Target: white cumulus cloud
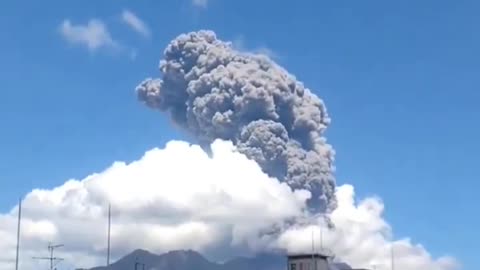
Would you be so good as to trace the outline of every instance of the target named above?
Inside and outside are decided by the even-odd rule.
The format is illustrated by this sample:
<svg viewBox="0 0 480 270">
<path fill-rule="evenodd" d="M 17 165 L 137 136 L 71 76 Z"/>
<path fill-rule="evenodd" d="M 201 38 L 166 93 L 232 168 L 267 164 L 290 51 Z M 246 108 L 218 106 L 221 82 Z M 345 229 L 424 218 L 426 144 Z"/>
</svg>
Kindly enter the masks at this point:
<svg viewBox="0 0 480 270">
<path fill-rule="evenodd" d="M 130 27 L 135 31 L 145 37 L 150 37 L 151 34 L 148 26 L 136 15 L 131 11 L 125 9 L 122 13 L 122 20 Z"/>
<path fill-rule="evenodd" d="M 78 44 L 86 46 L 89 50 L 93 51 L 103 47 L 116 47 L 118 46 L 117 42 L 113 40 L 109 31 L 105 24 L 101 20 L 95 19 L 90 19 L 86 25 L 78 24 L 73 24 L 70 20 L 66 19 L 62 23 L 60 27 L 60 32 L 65 40 L 73 44 Z"/>
<path fill-rule="evenodd" d="M 89 267 L 104 263 L 106 244 L 106 218 L 107 204 L 111 202 L 113 215 L 112 236 L 112 252 L 115 259 L 137 248 L 143 248 L 158 253 L 174 249 L 192 249 L 209 254 L 219 250 L 235 252 L 251 252 L 282 248 L 291 251 L 310 250 L 312 228 L 318 231 L 323 220 L 312 216 L 304 210 L 310 193 L 303 190 L 292 191 L 288 186 L 264 174 L 257 164 L 236 151 L 230 142 L 217 141 L 212 144 L 212 157 L 205 154 L 200 147 L 179 141 L 171 141 L 162 149 L 149 150 L 141 159 L 128 164 L 118 161 L 102 172 L 93 174 L 81 180 L 70 180 L 51 190 L 34 190 L 25 197 L 23 204 L 21 269 L 37 269 L 42 266 L 29 258 L 46 252 L 46 246 L 49 241 L 66 244 L 58 254 L 66 259 L 64 264 L 79 267 Z M 336 226 L 335 230 L 324 229 L 324 245 L 334 251 L 338 257 L 355 266 L 369 266 L 376 264 L 378 270 L 388 269 L 390 246 L 395 243 L 397 268 L 405 270 L 427 269 L 432 270 L 447 270 L 456 269 L 456 261 L 449 257 L 434 258 L 421 246 L 408 239 L 391 240 L 391 228 L 383 218 L 383 204 L 378 198 L 367 198 L 356 204 L 353 186 L 345 185 L 337 189 L 339 206 L 330 217 Z M 0 214 L 0 250 L 7 251 L 0 254 L 0 270 L 11 269 L 14 263 L 16 220 L 17 206 L 8 213 Z"/>
<path fill-rule="evenodd" d="M 297 252 L 311 250 L 311 236 L 313 231 L 319 250 L 320 234 L 323 241 L 323 247 L 331 251 L 339 258 L 356 267 L 362 267 L 367 269 L 390 270 L 392 249 L 395 255 L 395 266 L 399 269 L 411 270 L 420 269 L 439 270 L 458 269 L 458 264 L 454 258 L 450 257 L 433 258 L 423 246 L 414 243 L 408 238 L 392 240 L 392 227 L 382 218 L 384 207 L 380 199 L 372 197 L 361 200 L 357 205 L 355 201 L 355 195 L 353 185 L 344 185 L 337 188 L 336 195 L 339 203 L 338 208 L 330 215 L 331 220 L 335 225 L 335 229 L 329 229 L 324 224 L 323 219 L 317 218 L 317 223 L 307 226 L 296 226 L 285 231 L 277 240 L 278 245 Z"/>
</svg>

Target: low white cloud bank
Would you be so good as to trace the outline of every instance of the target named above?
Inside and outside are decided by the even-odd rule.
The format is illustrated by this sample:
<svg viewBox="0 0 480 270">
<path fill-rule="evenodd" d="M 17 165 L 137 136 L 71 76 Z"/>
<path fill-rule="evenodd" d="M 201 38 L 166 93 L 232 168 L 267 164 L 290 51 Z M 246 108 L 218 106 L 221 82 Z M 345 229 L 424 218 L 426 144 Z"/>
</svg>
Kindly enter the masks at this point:
<svg viewBox="0 0 480 270">
<path fill-rule="evenodd" d="M 212 146 L 213 155 L 209 157 L 198 146 L 179 141 L 170 141 L 165 148 L 148 151 L 140 160 L 128 164 L 117 162 L 103 172 L 91 175 L 82 180 L 70 180 L 53 190 L 33 190 L 24 198 L 23 211 L 20 262 L 21 269 L 37 269 L 45 265 L 30 258 L 46 255 L 48 242 L 65 244 L 64 248 L 59 249 L 57 255 L 67 259 L 61 264 L 79 267 L 90 267 L 104 264 L 106 251 L 106 217 L 108 201 L 112 206 L 112 251 L 114 259 L 137 248 L 142 248 L 158 253 L 174 249 L 193 249 L 205 253 L 222 250 L 260 251 L 283 248 L 293 251 L 310 250 L 312 230 L 318 231 L 323 219 L 311 217 L 305 210 L 305 202 L 311 194 L 305 190 L 293 191 L 286 185 L 264 174 L 256 163 L 237 153 L 231 143 L 217 140 Z M 383 205 L 378 198 L 368 198 L 356 203 L 353 186 L 345 185 L 337 188 L 338 206 L 330 218 L 336 225 L 336 230 L 323 229 L 323 244 L 334 252 L 336 256 L 356 267 L 370 267 L 375 264 L 377 270 L 390 269 L 391 228 L 382 217 Z M 456 269 L 457 262 L 451 257 L 434 258 L 421 246 L 403 238 L 394 243 L 396 267 L 403 270 L 415 270 L 419 269 L 440 270 Z M 12 269 L 15 256 L 16 208 L 0 216 L 0 257 L 0 270 Z"/>
</svg>

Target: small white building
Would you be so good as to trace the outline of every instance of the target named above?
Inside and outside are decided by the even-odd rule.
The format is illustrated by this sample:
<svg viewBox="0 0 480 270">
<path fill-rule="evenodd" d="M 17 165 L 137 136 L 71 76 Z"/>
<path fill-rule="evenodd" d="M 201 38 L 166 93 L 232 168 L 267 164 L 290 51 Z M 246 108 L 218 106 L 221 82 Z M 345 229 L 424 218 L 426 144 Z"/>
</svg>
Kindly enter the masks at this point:
<svg viewBox="0 0 480 270">
<path fill-rule="evenodd" d="M 333 254 L 329 250 L 325 250 L 325 253 L 310 253 L 291 254 L 287 256 L 287 263 L 288 265 L 287 270 L 368 270 L 370 269 L 358 268 L 353 268 L 346 264 L 338 263 L 334 263 L 333 258 L 334 258 Z M 333 255 L 326 255 L 331 254 Z"/>
<path fill-rule="evenodd" d="M 303 253 L 301 254 L 292 254 L 288 255 L 287 260 L 288 266 L 287 270 L 329 270 L 329 265 L 328 260 L 329 256 L 318 253 L 309 254 L 307 253 Z"/>
</svg>

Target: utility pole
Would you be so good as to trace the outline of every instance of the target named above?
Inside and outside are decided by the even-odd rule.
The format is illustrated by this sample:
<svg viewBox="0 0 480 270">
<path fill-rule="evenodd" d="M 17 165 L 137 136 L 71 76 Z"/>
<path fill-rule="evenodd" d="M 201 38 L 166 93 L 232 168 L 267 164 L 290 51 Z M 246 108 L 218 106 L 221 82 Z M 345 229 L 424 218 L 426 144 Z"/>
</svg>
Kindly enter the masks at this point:
<svg viewBox="0 0 480 270">
<path fill-rule="evenodd" d="M 49 257 L 33 257 L 33 259 L 42 260 L 48 260 L 50 263 L 50 270 L 54 270 L 54 266 L 58 263 L 55 262 L 64 260 L 63 258 L 55 257 L 54 256 L 54 250 L 57 248 L 65 246 L 62 244 L 57 245 L 53 245 L 50 243 L 49 242 L 48 248 L 50 255 Z"/>
<path fill-rule="evenodd" d="M 320 227 L 320 252 L 324 251 L 323 250 L 323 228 L 321 223 L 319 227 Z"/>
<path fill-rule="evenodd" d="M 312 245 L 312 256 L 315 252 L 314 237 L 314 230 L 312 229 L 311 243 Z"/>
<path fill-rule="evenodd" d="M 108 208 L 108 230 L 107 235 L 108 233 L 107 246 L 107 268 L 110 264 L 110 247 L 111 229 L 111 206 L 109 203 Z"/>
<path fill-rule="evenodd" d="M 138 262 L 138 257 L 136 257 L 135 264 L 135 268 L 133 269 L 138 270 L 137 268 L 139 264 L 140 265 L 142 266 L 142 270 L 145 270 L 145 264 L 143 263 Z"/>
<path fill-rule="evenodd" d="M 328 226 L 328 219 L 325 214 L 321 214 L 320 216 L 322 217 L 321 222 L 319 222 L 319 242 L 320 248 L 319 252 L 324 252 L 323 239 L 323 226 L 324 224 Z M 327 227 L 327 231 L 329 228 L 330 227 Z M 326 255 L 325 253 L 324 255 Z"/>
<path fill-rule="evenodd" d="M 395 268 L 394 252 L 394 244 L 392 241 L 391 252 L 391 270 L 394 270 Z"/>
<path fill-rule="evenodd" d="M 18 270 L 19 262 L 19 256 L 20 242 L 20 238 L 21 220 L 22 200 L 21 197 L 19 200 L 18 209 L 18 215 L 17 234 L 17 239 L 16 254 L 16 258 L 15 269 Z"/>
<path fill-rule="evenodd" d="M 314 226 L 312 229 L 312 234 L 311 238 L 312 244 L 312 266 L 313 270 L 317 270 L 316 263 L 315 255 L 315 251 L 314 234 Z"/>
</svg>

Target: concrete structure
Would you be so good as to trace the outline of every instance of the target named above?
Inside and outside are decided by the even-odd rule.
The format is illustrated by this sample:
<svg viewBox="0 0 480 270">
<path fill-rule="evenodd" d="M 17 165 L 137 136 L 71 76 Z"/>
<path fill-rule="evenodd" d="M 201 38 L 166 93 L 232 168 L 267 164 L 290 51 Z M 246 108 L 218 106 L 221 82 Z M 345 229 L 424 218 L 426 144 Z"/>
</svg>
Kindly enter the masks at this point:
<svg viewBox="0 0 480 270">
<path fill-rule="evenodd" d="M 301 253 L 299 254 L 291 254 L 287 256 L 287 263 L 288 265 L 287 270 L 368 270 L 370 269 L 358 268 L 352 268 L 346 264 L 332 262 L 332 256 L 326 255 L 327 253 Z"/>
<path fill-rule="evenodd" d="M 288 255 L 287 260 L 288 266 L 287 270 L 329 270 L 328 256 L 318 253 L 309 254 L 305 253 L 306 254 L 292 254 Z"/>
</svg>

